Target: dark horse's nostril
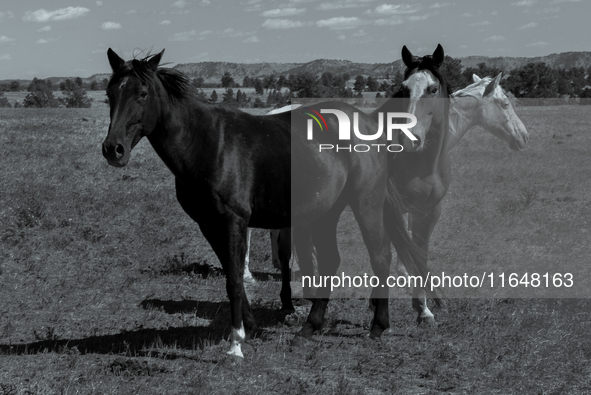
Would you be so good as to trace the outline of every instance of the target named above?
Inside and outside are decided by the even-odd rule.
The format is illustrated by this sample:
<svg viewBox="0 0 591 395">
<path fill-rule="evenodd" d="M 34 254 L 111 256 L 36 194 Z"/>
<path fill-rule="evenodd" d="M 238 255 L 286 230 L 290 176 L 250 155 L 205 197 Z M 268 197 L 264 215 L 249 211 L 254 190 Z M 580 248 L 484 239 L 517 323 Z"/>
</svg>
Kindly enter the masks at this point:
<svg viewBox="0 0 591 395">
<path fill-rule="evenodd" d="M 124 148 L 121 144 L 117 144 L 116 148 L 115 150 L 117 159 L 120 159 L 124 154 Z"/>
</svg>

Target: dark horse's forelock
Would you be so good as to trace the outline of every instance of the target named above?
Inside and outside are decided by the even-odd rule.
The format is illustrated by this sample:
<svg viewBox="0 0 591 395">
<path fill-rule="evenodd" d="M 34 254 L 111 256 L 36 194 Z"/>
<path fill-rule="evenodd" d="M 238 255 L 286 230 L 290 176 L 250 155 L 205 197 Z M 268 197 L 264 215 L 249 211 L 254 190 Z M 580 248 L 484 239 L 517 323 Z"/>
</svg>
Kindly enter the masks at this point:
<svg viewBox="0 0 591 395">
<path fill-rule="evenodd" d="M 427 70 L 431 72 L 440 82 L 442 91 L 445 93 L 446 97 L 450 97 L 452 92 L 450 87 L 445 77 L 440 73 L 439 68 L 433 61 L 433 58 L 430 54 L 425 56 L 421 57 L 414 56 L 412 62 L 410 66 L 406 68 L 404 75 L 404 80 L 408 79 L 411 73 L 416 70 Z"/>
<path fill-rule="evenodd" d="M 157 55 L 149 55 L 142 59 L 134 59 L 124 63 L 111 77 L 108 84 L 107 89 L 124 77 L 130 75 L 139 78 L 142 82 L 147 84 L 156 77 L 160 81 L 167 93 L 171 101 L 179 100 L 187 96 L 189 90 L 190 82 L 186 76 L 181 72 L 170 68 L 158 68 L 155 72 L 149 64 L 149 60 Z"/>
</svg>

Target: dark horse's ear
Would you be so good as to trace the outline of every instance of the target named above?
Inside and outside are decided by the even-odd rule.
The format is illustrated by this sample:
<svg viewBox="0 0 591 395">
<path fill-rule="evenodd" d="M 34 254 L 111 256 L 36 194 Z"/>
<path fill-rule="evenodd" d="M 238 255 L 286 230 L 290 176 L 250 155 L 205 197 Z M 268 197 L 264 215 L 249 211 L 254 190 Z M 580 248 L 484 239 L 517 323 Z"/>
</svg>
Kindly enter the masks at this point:
<svg viewBox="0 0 591 395">
<path fill-rule="evenodd" d="M 439 67 L 440 67 L 443 62 L 445 57 L 443 48 L 440 43 L 438 45 L 432 56 L 434 66 L 438 68 Z"/>
<path fill-rule="evenodd" d="M 114 72 L 115 72 L 126 62 L 121 58 L 110 48 L 109 48 L 107 52 L 108 57 L 110 65 L 113 71 Z"/>
<path fill-rule="evenodd" d="M 152 71 L 156 71 L 164 52 L 164 48 L 161 52 L 149 58 L 147 61 Z"/>
<path fill-rule="evenodd" d="M 406 46 L 403 46 L 401 53 L 402 55 L 402 59 L 405 65 L 409 68 L 410 68 L 413 60 L 413 56 L 411 52 L 408 50 Z"/>
</svg>

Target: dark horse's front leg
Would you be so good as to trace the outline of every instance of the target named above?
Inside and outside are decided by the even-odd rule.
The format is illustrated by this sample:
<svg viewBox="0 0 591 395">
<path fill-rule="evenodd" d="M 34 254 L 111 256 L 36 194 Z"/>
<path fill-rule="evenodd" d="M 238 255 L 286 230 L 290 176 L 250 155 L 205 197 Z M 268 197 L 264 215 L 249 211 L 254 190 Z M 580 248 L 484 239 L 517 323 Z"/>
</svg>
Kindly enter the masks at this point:
<svg viewBox="0 0 591 395">
<path fill-rule="evenodd" d="M 423 252 L 423 256 L 425 265 L 427 268 L 430 237 L 440 217 L 442 202 L 439 202 L 432 210 L 424 212 L 414 212 L 412 215 L 412 238 L 417 247 Z M 417 313 L 417 323 L 435 324 L 435 320 L 434 316 L 427 305 L 426 292 L 424 287 L 414 287 L 412 303 L 414 309 Z"/>
<path fill-rule="evenodd" d="M 247 246 L 247 220 L 230 212 L 219 213 L 216 209 L 199 199 L 195 199 L 196 195 L 182 185 L 177 178 L 177 198 L 184 210 L 198 223 L 203 234 L 210 244 L 220 261 L 226 276 L 226 288 L 230 303 L 232 327 L 230 355 L 242 357 L 241 345 L 253 331 L 255 326 L 255 321 L 247 299 L 243 284 L 244 262 Z"/>
</svg>

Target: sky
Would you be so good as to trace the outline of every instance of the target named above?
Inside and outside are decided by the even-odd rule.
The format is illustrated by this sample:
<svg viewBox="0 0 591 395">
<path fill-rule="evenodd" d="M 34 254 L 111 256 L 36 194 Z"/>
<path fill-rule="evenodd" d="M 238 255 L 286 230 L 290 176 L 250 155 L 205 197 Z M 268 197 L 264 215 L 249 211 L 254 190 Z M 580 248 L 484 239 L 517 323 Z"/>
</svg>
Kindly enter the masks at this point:
<svg viewBox="0 0 591 395">
<path fill-rule="evenodd" d="M 460 57 L 474 55 L 531 57 L 571 51 L 591 51 L 591 0 L 461 0 L 441 1 L 327 0 L 217 0 L 3 0 L 0 4 L 0 79 L 25 79 L 55 77 L 88 77 L 94 74 L 111 72 L 105 51 L 110 47 L 125 59 L 166 49 L 163 61 L 171 65 L 203 61 L 303 63 L 318 59 L 340 59 L 369 63 L 387 63 L 400 59 L 401 47 L 405 45 L 416 55 L 430 54 L 440 42 L 449 56 Z"/>
</svg>

